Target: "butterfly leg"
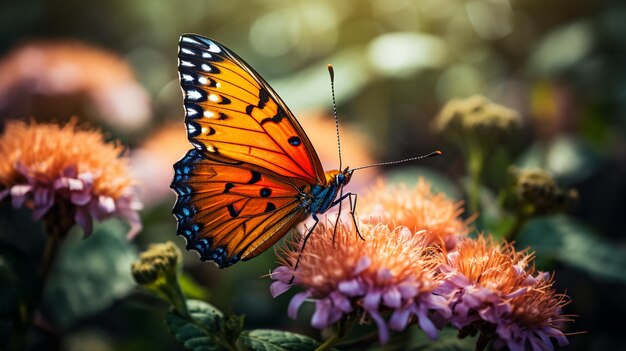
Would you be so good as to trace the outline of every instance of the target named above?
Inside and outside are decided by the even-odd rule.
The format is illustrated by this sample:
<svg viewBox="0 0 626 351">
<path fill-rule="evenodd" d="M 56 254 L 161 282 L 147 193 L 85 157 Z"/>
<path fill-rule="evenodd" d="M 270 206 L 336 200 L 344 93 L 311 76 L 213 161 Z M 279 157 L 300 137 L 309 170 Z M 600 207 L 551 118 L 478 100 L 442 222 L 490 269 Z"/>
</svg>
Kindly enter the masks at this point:
<svg viewBox="0 0 626 351">
<path fill-rule="evenodd" d="M 360 239 L 365 240 L 361 234 L 358 226 L 355 214 L 357 201 L 357 196 L 359 196 L 355 193 L 348 193 L 349 197 L 350 205 L 350 213 L 352 217 L 356 232 Z"/>
<path fill-rule="evenodd" d="M 305 248 L 307 242 L 309 238 L 313 232 L 319 221 L 319 218 L 315 215 L 317 214 L 312 214 L 312 217 L 314 221 L 315 221 L 313 225 L 307 232 L 305 236 L 295 265 L 293 269 L 294 273 L 296 271 L 300 261 L 300 259 Z M 292 276 L 292 277 L 289 282 L 289 284 L 291 284 L 296 276 Z"/>
</svg>

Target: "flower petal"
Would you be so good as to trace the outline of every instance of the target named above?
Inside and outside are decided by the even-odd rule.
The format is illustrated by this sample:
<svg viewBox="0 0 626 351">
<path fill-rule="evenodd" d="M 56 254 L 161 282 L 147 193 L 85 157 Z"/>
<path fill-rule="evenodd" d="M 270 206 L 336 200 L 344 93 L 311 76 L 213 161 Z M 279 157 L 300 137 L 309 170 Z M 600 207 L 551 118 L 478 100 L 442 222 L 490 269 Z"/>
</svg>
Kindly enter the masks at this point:
<svg viewBox="0 0 626 351">
<path fill-rule="evenodd" d="M 295 295 L 294 295 L 289 304 L 288 309 L 288 316 L 293 319 L 297 319 L 297 313 L 300 307 L 305 300 L 311 296 L 310 292 L 306 291 L 307 292 L 302 292 Z"/>
</svg>

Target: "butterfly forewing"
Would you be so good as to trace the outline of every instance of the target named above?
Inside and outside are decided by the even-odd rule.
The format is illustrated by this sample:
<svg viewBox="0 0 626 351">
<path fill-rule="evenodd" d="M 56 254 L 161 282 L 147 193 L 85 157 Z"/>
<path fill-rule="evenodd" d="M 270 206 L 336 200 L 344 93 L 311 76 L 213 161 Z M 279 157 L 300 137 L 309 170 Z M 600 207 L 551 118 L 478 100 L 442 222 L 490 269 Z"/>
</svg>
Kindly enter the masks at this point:
<svg viewBox="0 0 626 351">
<path fill-rule="evenodd" d="M 190 142 L 197 148 L 208 154 L 213 154 L 258 166 L 280 175 L 307 180 L 311 184 L 325 184 L 326 180 L 318 157 L 302 128 L 284 103 L 273 90 L 257 73 L 235 54 L 221 44 L 198 35 L 186 34 L 181 37 L 179 44 L 179 71 L 181 86 L 183 90 L 187 129 Z"/>
<path fill-rule="evenodd" d="M 171 186 L 178 195 L 173 212 L 178 221 L 178 233 L 186 237 L 188 249 L 193 249 L 199 252 L 202 259 L 214 261 L 221 267 L 226 267 L 240 260 L 246 260 L 257 255 L 273 244 L 308 214 L 305 207 L 300 205 L 298 184 L 303 190 L 307 183 L 282 177 L 253 165 L 242 162 L 227 163 L 206 157 L 203 153 L 197 150 L 190 150 L 181 160 L 174 165 L 175 175 Z"/>
</svg>

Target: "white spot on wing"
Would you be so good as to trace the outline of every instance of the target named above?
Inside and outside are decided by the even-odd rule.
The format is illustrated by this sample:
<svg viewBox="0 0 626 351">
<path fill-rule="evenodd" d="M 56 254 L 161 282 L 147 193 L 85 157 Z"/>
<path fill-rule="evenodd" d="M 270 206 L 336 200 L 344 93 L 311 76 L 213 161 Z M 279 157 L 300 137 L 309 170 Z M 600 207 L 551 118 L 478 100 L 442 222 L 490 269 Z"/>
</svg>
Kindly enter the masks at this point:
<svg viewBox="0 0 626 351">
<path fill-rule="evenodd" d="M 192 108 L 188 107 L 186 109 L 187 116 L 193 116 L 197 114 L 199 112 L 196 110 Z"/>
<path fill-rule="evenodd" d="M 204 58 L 211 59 L 212 57 L 212 55 L 210 53 L 206 52 L 202 52 L 202 58 Z"/>
<path fill-rule="evenodd" d="M 189 55 L 195 55 L 197 54 L 193 51 L 189 49 L 183 47 L 182 49 L 181 47 L 181 52 Z"/>
<path fill-rule="evenodd" d="M 192 76 L 188 74 L 182 74 L 181 76 L 183 80 L 187 81 L 191 81 L 190 82 L 194 80 L 193 76 Z"/>
<path fill-rule="evenodd" d="M 199 91 L 195 90 L 189 90 L 187 91 L 186 91 L 188 100 L 189 99 L 196 100 L 201 99 L 202 95 Z"/>
<path fill-rule="evenodd" d="M 192 134 L 196 132 L 196 128 L 191 124 L 187 124 L 187 129 L 189 134 Z"/>
<path fill-rule="evenodd" d="M 181 36 L 181 41 L 184 42 L 195 44 L 200 44 L 200 43 L 193 39 L 189 37 L 185 36 L 183 36 L 182 38 Z"/>
<path fill-rule="evenodd" d="M 220 97 L 215 94 L 210 94 L 209 96 L 209 100 L 212 102 L 217 102 L 221 99 L 218 98 Z"/>
<path fill-rule="evenodd" d="M 182 66 L 191 67 L 195 67 L 195 65 L 190 62 L 182 60 L 180 62 L 181 67 Z"/>
<path fill-rule="evenodd" d="M 205 110 L 203 115 L 205 116 L 203 117 L 209 118 L 213 118 L 215 115 L 212 111 L 206 110 Z"/>
<path fill-rule="evenodd" d="M 208 72 L 212 71 L 212 69 L 210 65 L 206 64 L 202 64 L 201 67 L 204 71 Z"/>
<path fill-rule="evenodd" d="M 209 145 L 207 147 L 207 151 L 213 153 L 215 152 L 215 148 L 213 146 Z"/>
<path fill-rule="evenodd" d="M 201 151 L 203 150 L 203 149 L 202 145 L 192 141 L 190 143 L 197 149 Z M 210 151 L 213 152 L 215 151 Z"/>
<path fill-rule="evenodd" d="M 205 85 L 209 82 L 207 78 L 203 76 L 200 76 L 198 79 L 198 81 L 200 84 L 204 84 Z"/>
</svg>

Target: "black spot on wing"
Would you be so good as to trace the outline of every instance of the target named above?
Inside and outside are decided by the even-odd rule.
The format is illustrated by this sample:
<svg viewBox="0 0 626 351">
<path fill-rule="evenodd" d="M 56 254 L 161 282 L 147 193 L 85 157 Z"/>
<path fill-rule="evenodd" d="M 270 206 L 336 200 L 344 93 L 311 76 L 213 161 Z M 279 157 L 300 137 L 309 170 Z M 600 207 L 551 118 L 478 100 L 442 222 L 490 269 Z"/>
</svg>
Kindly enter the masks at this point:
<svg viewBox="0 0 626 351">
<path fill-rule="evenodd" d="M 218 120 L 226 120 L 230 118 L 225 114 L 226 113 L 221 112 L 219 114 Z"/>
<path fill-rule="evenodd" d="M 264 211 L 264 213 L 270 212 L 276 210 L 276 205 L 271 202 L 268 202 Z"/>
<path fill-rule="evenodd" d="M 228 206 L 227 204 L 227 209 L 229 213 L 229 215 L 233 218 L 237 217 L 240 213 L 240 211 L 238 211 L 235 209 L 233 204 L 229 204 Z"/>
<path fill-rule="evenodd" d="M 253 184 L 257 182 L 261 179 L 261 175 L 259 172 L 255 171 L 251 171 L 251 175 L 252 175 L 251 179 L 246 183 L 249 184 Z"/>
<path fill-rule="evenodd" d="M 266 118 L 261 121 L 260 124 L 263 125 L 263 124 L 271 122 L 276 123 L 280 123 L 284 117 L 285 118 L 287 116 L 283 109 L 279 107 L 278 111 L 276 115 L 270 118 Z"/>
<path fill-rule="evenodd" d="M 265 187 L 260 190 L 260 196 L 263 197 L 270 197 L 272 192 L 270 188 Z"/>
<path fill-rule="evenodd" d="M 217 103 L 220 105 L 227 105 L 231 104 L 231 100 L 228 98 L 224 96 L 221 96 L 221 100 Z"/>
<path fill-rule="evenodd" d="M 226 183 L 225 188 L 223 192 L 224 193 L 229 193 L 230 189 L 231 189 L 235 186 L 234 185 L 233 183 Z"/>
<path fill-rule="evenodd" d="M 297 146 L 301 145 L 301 139 L 299 137 L 295 136 L 288 138 L 288 140 L 289 144 L 293 146 Z"/>
</svg>

